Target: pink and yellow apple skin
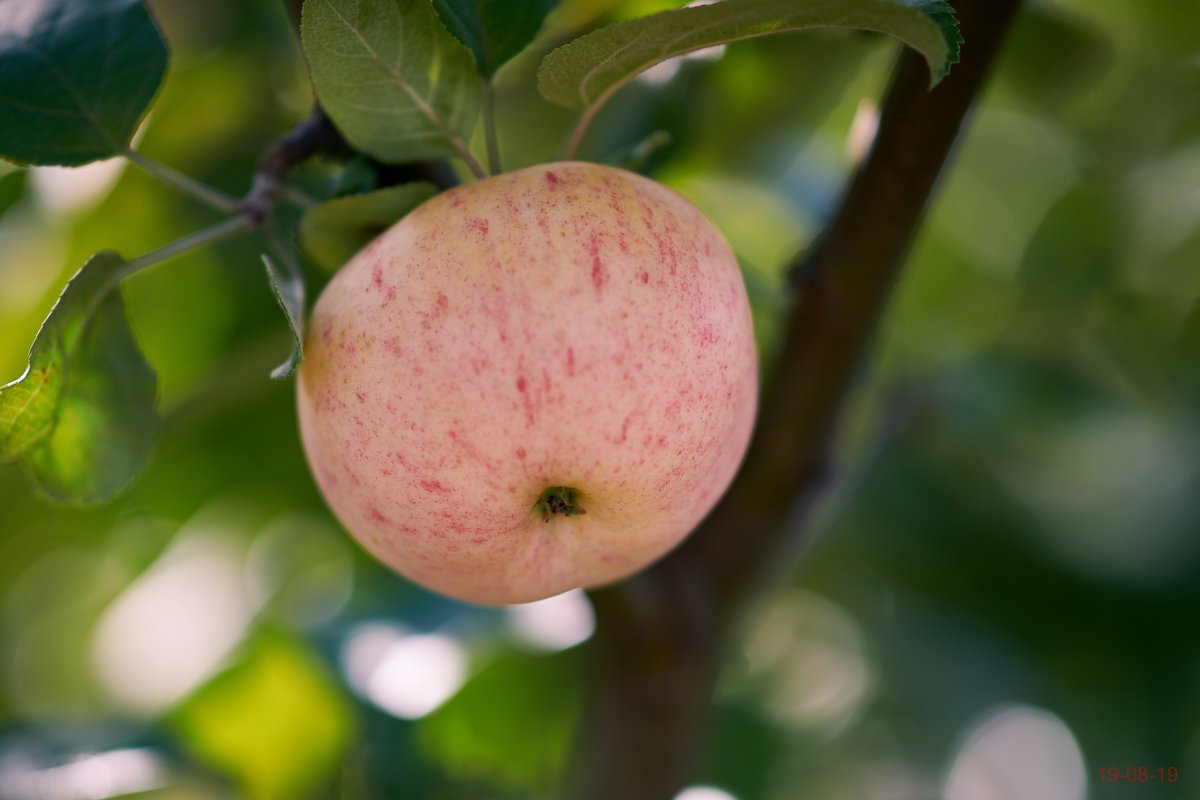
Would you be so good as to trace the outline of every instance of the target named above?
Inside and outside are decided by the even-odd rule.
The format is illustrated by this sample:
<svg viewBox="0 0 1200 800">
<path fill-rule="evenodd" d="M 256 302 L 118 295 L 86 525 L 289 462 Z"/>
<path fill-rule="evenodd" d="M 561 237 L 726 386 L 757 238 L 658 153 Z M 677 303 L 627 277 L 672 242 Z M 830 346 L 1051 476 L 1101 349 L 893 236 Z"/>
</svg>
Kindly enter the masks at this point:
<svg viewBox="0 0 1200 800">
<path fill-rule="evenodd" d="M 298 380 L 298 413 L 303 442 L 316 481 L 335 514 L 359 542 L 392 569 L 437 593 L 489 606 L 532 601 L 578 587 L 594 587 L 622 579 L 676 547 L 715 505 L 737 471 L 751 435 L 758 397 L 758 371 L 749 304 L 736 260 L 719 232 L 688 200 L 660 184 L 626 171 L 588 163 L 566 162 L 540 165 L 467 184 L 439 194 L 402 219 L 349 261 L 324 290 L 312 314 Z M 539 500 L 550 487 L 573 488 L 580 514 L 548 513 Z"/>
</svg>

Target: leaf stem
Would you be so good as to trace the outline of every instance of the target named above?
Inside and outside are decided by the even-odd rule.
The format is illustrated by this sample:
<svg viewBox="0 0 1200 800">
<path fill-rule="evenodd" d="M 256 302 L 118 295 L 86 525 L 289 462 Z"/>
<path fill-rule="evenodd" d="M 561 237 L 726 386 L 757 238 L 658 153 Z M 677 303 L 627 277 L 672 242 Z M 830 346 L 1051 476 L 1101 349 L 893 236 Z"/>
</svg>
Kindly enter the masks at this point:
<svg viewBox="0 0 1200 800">
<path fill-rule="evenodd" d="M 194 179 L 155 160 L 132 148 L 127 147 L 120 154 L 141 169 L 219 211 L 226 213 L 238 213 L 240 204 L 237 199 Z"/>
<path fill-rule="evenodd" d="M 287 201 L 303 210 L 308 210 L 317 204 L 316 200 L 300 189 L 289 184 L 283 184 L 279 189 L 279 199 Z"/>
<path fill-rule="evenodd" d="M 243 215 L 238 215 L 226 219 L 214 225 L 173 242 L 161 248 L 129 261 L 119 270 L 114 273 L 107 282 L 91 299 L 83 315 L 83 325 L 88 325 L 95 311 L 107 296 L 126 278 L 140 271 L 201 246 L 214 244 L 249 230 L 252 226 L 251 220 Z"/>
<path fill-rule="evenodd" d="M 484 179 L 489 176 L 478 160 L 474 157 L 463 143 L 455 138 L 454 143 L 456 148 L 472 173 L 478 179 Z"/>
<path fill-rule="evenodd" d="M 601 104 L 597 101 L 583 112 L 576 123 L 565 148 L 561 151 L 561 160 L 573 160 L 585 133 Z"/>
<path fill-rule="evenodd" d="M 482 111 L 487 149 L 488 163 L 489 170 L 491 175 L 497 175 L 502 171 L 495 118 L 494 107 L 494 93 L 493 82 L 488 80 L 484 89 Z"/>
<path fill-rule="evenodd" d="M 252 227 L 252 222 L 245 215 L 238 215 L 226 219 L 209 227 L 184 237 L 163 247 L 129 261 L 114 277 L 113 284 L 139 271 L 202 246 L 214 244 L 247 231 Z"/>
</svg>

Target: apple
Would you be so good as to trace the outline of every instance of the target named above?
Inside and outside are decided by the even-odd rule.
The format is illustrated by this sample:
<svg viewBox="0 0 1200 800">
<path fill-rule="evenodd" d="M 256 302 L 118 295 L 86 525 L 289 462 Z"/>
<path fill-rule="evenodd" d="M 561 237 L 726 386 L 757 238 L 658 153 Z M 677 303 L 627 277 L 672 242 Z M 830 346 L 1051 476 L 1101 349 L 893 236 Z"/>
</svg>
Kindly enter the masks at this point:
<svg viewBox="0 0 1200 800">
<path fill-rule="evenodd" d="M 425 202 L 355 255 L 325 288 L 313 310 L 297 384 L 299 425 L 309 465 L 327 502 L 350 533 L 382 562 L 418 584 L 456 599 L 492 605 L 533 601 L 574 588 L 604 585 L 641 570 L 680 542 L 714 506 L 736 473 L 751 435 L 758 395 L 758 370 L 749 305 L 737 263 L 722 235 L 688 200 L 662 185 L 624 170 L 588 163 L 567 162 L 540 165 L 455 187 Z"/>
</svg>

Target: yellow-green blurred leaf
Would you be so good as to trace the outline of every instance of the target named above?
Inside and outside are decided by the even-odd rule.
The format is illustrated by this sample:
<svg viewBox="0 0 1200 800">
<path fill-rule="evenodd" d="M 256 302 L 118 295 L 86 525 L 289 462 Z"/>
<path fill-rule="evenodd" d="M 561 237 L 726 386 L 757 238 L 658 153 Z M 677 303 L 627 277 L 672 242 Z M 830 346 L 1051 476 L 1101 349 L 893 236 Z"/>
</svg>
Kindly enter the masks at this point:
<svg viewBox="0 0 1200 800">
<path fill-rule="evenodd" d="M 300 643 L 278 632 L 267 632 L 254 642 L 239 663 L 196 692 L 176 713 L 173 721 L 190 750 L 200 759 L 231 777 L 251 800 L 284 800 L 307 796 L 334 774 L 351 735 L 351 719 L 346 699 L 315 658 Z"/>
</svg>

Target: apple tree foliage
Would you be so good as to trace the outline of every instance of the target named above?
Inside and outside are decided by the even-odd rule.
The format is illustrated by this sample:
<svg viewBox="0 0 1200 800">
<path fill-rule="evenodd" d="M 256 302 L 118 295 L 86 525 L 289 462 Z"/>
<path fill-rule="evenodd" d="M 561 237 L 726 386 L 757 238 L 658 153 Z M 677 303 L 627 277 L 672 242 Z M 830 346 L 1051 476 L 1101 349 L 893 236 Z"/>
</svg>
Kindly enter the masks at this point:
<svg viewBox="0 0 1200 800">
<path fill-rule="evenodd" d="M 59 500 L 83 503 L 103 501 L 123 489 L 146 463 L 156 435 L 155 377 L 126 321 L 120 285 L 122 278 L 181 252 L 257 228 L 265 230 L 270 252 L 263 256 L 269 283 L 294 334 L 294 351 L 272 377 L 289 377 L 301 359 L 305 296 L 300 250 L 316 264 L 331 271 L 380 230 L 438 191 L 436 184 L 420 181 L 314 199 L 289 190 L 286 174 L 269 174 L 239 201 L 144 156 L 130 145 L 137 127 L 150 111 L 168 65 L 168 44 L 141 0 L 4 0 L 0 17 L 0 157 L 22 165 L 79 165 L 118 155 L 225 214 L 224 221 L 152 253 L 128 260 L 112 252 L 96 253 L 69 282 L 32 344 L 27 372 L 0 390 L 0 461 L 23 461 L 42 493 Z M 300 28 L 316 99 L 353 150 L 383 165 L 449 158 L 477 178 L 499 169 L 489 85 L 502 66 L 535 43 L 552 0 L 305 0 Z M 609 97 L 641 72 L 666 59 L 737 40 L 825 26 L 884 32 L 923 54 L 935 84 L 956 60 L 960 41 L 950 7 L 937 0 L 726 0 L 629 19 L 586 34 L 543 55 L 537 86 L 546 99 L 580 113 L 578 123 L 559 156 L 573 157 L 589 124 Z M 282 228 L 273 212 L 276 204 L 296 203 L 307 210 L 294 230 Z M 472 134 L 483 125 L 488 168 L 471 148 Z"/>
</svg>

